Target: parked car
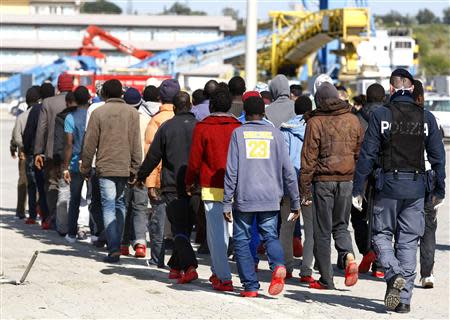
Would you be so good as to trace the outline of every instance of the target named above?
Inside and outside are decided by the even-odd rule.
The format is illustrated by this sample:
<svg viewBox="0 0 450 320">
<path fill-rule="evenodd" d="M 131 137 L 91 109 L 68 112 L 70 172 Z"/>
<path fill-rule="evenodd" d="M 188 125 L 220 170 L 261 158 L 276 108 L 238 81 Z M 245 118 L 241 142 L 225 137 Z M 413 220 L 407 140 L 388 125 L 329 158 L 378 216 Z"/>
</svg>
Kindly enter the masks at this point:
<svg viewBox="0 0 450 320">
<path fill-rule="evenodd" d="M 450 96 L 446 96 L 434 94 L 425 95 L 425 108 L 433 113 L 437 120 L 439 126 L 442 133 L 443 137 L 450 138 Z"/>
</svg>

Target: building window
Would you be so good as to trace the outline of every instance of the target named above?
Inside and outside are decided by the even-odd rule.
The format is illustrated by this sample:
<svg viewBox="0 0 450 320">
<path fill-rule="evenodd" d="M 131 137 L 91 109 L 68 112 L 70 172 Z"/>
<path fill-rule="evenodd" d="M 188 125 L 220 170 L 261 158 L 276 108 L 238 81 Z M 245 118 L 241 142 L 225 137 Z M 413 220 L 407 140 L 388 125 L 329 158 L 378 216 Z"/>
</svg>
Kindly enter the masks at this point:
<svg viewBox="0 0 450 320">
<path fill-rule="evenodd" d="M 395 44 L 395 48 L 403 48 L 410 49 L 412 46 L 411 42 L 407 41 L 396 41 Z"/>
</svg>

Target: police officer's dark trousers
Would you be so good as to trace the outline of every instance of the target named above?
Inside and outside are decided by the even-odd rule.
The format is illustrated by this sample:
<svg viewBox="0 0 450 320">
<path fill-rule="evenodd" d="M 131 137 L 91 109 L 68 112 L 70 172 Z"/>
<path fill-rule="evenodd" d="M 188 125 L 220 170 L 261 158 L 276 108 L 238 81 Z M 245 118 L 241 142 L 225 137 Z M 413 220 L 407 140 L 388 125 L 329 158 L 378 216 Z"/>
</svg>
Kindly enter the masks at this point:
<svg viewBox="0 0 450 320">
<path fill-rule="evenodd" d="M 400 303 L 410 304 L 414 282 L 416 275 L 416 255 L 418 246 L 418 242 L 424 231 L 424 198 L 414 199 L 392 199 L 384 197 L 377 193 L 374 200 L 374 207 L 373 238 L 374 246 L 380 262 L 385 269 L 385 278 L 387 281 L 396 275 L 401 275 L 406 281 L 405 287 L 400 294 Z M 392 244 L 393 236 L 395 241 L 394 246 Z"/>
</svg>

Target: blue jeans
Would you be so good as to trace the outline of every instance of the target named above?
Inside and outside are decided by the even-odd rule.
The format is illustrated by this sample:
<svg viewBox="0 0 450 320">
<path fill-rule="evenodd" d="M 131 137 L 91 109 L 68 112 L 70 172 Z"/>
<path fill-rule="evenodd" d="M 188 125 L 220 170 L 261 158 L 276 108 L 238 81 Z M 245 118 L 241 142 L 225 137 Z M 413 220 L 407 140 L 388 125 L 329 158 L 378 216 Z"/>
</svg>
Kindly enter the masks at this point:
<svg viewBox="0 0 450 320">
<path fill-rule="evenodd" d="M 134 248 L 137 244 L 146 245 L 146 235 L 148 215 L 148 201 L 147 188 L 142 188 L 136 186 L 126 188 L 126 194 L 127 212 L 122 243 L 127 246 L 131 243 Z"/>
<path fill-rule="evenodd" d="M 243 212 L 233 211 L 233 218 L 234 222 L 233 229 L 233 234 L 235 250 L 235 254 L 240 280 L 246 291 L 256 291 L 260 288 L 254 266 L 254 261 L 250 249 L 252 221 L 256 215 L 257 225 L 259 233 L 262 237 L 272 269 L 278 266 L 284 266 L 284 253 L 280 242 L 278 238 L 277 228 L 279 211 L 259 212 Z"/>
<path fill-rule="evenodd" d="M 44 212 L 44 216 L 48 211 L 45 194 L 44 183 L 44 174 L 43 170 L 39 170 L 35 169 L 33 156 L 27 156 L 26 161 L 27 190 L 28 194 L 28 200 L 29 214 L 30 218 L 36 220 L 37 216 L 36 205 L 37 200 L 36 198 L 37 192 L 39 196 L 39 201 L 38 199 L 40 209 Z"/>
<path fill-rule="evenodd" d="M 70 172 L 71 179 L 70 186 L 70 197 L 68 213 L 68 232 L 69 236 L 74 237 L 77 235 L 78 228 L 78 224 L 79 210 L 81 198 L 81 193 L 84 181 L 82 175 L 78 172 Z"/>
<path fill-rule="evenodd" d="M 221 281 L 231 281 L 231 273 L 228 261 L 228 245 L 229 239 L 228 224 L 225 220 L 223 214 L 223 206 L 222 202 L 212 201 L 204 201 L 205 214 L 207 225 L 207 240 L 211 258 L 212 265 L 211 268 L 212 273 L 216 275 Z M 254 270 L 254 262 L 251 263 Z"/>
<path fill-rule="evenodd" d="M 260 238 L 258 231 L 256 219 L 256 216 L 253 220 L 252 227 L 251 226 L 252 230 L 251 229 L 252 234 L 250 244 L 250 249 L 254 260 L 255 266 L 258 265 L 259 261 L 258 253 L 257 250 L 259 246 L 261 241 Z"/>
<path fill-rule="evenodd" d="M 125 186 L 127 182 L 127 177 L 100 177 L 99 181 L 104 224 L 105 228 L 109 254 L 120 252 L 120 247 L 123 231 L 126 211 L 125 196 Z"/>
</svg>

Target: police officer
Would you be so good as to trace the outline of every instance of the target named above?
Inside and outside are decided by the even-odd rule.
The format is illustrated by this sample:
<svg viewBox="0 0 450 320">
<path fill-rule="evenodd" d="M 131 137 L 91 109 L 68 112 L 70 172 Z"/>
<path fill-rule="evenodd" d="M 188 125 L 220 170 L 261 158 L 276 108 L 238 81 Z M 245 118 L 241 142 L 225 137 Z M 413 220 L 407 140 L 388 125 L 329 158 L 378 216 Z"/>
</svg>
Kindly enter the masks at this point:
<svg viewBox="0 0 450 320">
<path fill-rule="evenodd" d="M 445 194 L 445 151 L 440 132 L 433 115 L 416 104 L 412 96 L 414 78 L 405 69 L 396 69 L 390 76 L 390 103 L 373 111 L 361 150 L 354 177 L 353 198 L 353 205 L 358 208 L 362 207 L 364 185 L 370 174 L 374 174 L 376 191 L 373 201 L 373 233 L 372 240 L 381 264 L 385 269 L 385 278 L 387 282 L 387 288 L 385 296 L 385 304 L 388 309 L 401 313 L 408 313 L 416 274 L 416 255 L 418 242 L 424 231 L 424 199 L 426 188 L 424 150 L 436 175 L 436 185 L 432 195 L 432 202 L 435 207 L 443 201 Z M 393 236 L 395 240 L 394 248 L 392 244 Z"/>
</svg>

